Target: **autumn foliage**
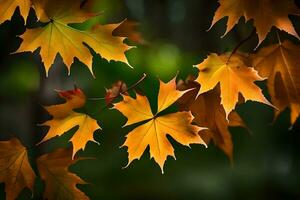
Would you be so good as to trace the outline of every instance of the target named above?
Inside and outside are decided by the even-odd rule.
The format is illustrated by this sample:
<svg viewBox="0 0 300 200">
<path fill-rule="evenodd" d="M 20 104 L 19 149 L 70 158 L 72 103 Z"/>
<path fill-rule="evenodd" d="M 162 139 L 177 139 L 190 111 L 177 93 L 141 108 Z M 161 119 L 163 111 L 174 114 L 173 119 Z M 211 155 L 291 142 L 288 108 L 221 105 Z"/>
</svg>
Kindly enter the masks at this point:
<svg viewBox="0 0 300 200">
<path fill-rule="evenodd" d="M 290 111 L 290 125 L 295 123 L 300 114 L 300 60 L 299 62 L 300 46 L 290 41 L 281 41 L 278 33 L 278 42 L 268 46 L 261 46 L 273 27 L 297 38 L 299 37 L 288 15 L 300 15 L 300 11 L 292 0 L 219 0 L 219 5 L 212 20 L 210 30 L 222 17 L 227 19 L 226 35 L 237 24 L 240 18 L 252 21 L 254 30 L 252 36 L 256 33 L 258 38 L 257 48 L 250 52 L 239 52 L 239 46 L 231 51 L 219 54 L 212 52 L 202 61 L 193 65 L 198 72 L 196 76 L 191 75 L 184 80 L 180 80 L 176 77 L 167 82 L 157 79 L 160 85 L 155 104 L 151 105 L 149 98 L 141 91 L 134 90 L 136 86 L 143 83 L 146 75 L 131 86 L 121 80 L 106 90 L 106 96 L 102 98 L 109 109 L 116 110 L 128 120 L 122 128 L 127 127 L 131 128 L 121 146 L 128 151 L 128 165 L 137 159 L 138 161 L 148 148 L 151 156 L 158 165 L 163 173 L 165 169 L 165 164 L 169 156 L 175 158 L 175 150 L 169 138 L 181 145 L 194 148 L 210 148 L 212 142 L 225 153 L 229 160 L 233 161 L 233 144 L 229 128 L 238 126 L 248 128 L 236 110 L 239 105 L 252 101 L 274 108 L 275 118 L 288 107 Z M 116 24 L 98 24 L 90 28 L 82 30 L 70 25 L 81 23 L 102 14 L 93 12 L 88 8 L 82 9 L 82 2 L 78 0 L 0 0 L 0 24 L 10 19 L 17 9 L 26 21 L 30 10 L 34 10 L 40 26 L 26 29 L 25 33 L 20 36 L 22 42 L 15 53 L 38 52 L 44 67 L 47 77 L 55 60 L 59 56 L 70 74 L 71 64 L 77 59 L 88 68 L 92 76 L 97 79 L 93 72 L 93 51 L 109 62 L 113 60 L 125 63 L 129 69 L 135 67 L 130 65 L 125 53 L 133 47 L 126 43 L 125 39 L 139 45 L 149 45 L 152 41 L 146 41 L 137 29 L 138 23 L 124 19 Z M 15 138 L 0 142 L 0 181 L 5 183 L 6 200 L 14 200 L 24 188 L 32 189 L 37 175 L 45 182 L 44 199 L 89 199 L 89 197 L 77 188 L 75 184 L 87 184 L 67 168 L 78 160 L 77 152 L 84 150 L 88 142 L 99 143 L 94 138 L 94 134 L 101 134 L 102 123 L 87 113 L 77 110 L 85 107 L 88 98 L 81 88 L 76 88 L 66 91 L 56 91 L 64 103 L 44 106 L 45 113 L 49 114 L 52 118 L 38 125 L 47 128 L 47 134 L 35 146 L 42 145 L 47 141 L 62 135 L 75 127 L 76 130 L 69 141 L 72 145 L 72 149 L 59 149 L 51 153 L 43 155 L 35 159 L 29 159 L 27 148 L 23 146 L 21 141 Z M 265 96 L 258 83 L 265 80 L 270 100 Z M 177 111 L 168 112 L 170 107 L 176 107 Z"/>
</svg>

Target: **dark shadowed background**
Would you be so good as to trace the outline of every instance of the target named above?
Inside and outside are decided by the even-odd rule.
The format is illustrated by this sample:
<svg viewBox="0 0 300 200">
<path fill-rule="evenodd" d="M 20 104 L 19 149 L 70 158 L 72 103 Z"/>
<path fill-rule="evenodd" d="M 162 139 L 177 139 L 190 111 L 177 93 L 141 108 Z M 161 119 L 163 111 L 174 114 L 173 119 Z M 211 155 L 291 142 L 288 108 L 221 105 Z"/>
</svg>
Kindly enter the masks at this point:
<svg viewBox="0 0 300 200">
<path fill-rule="evenodd" d="M 17 136 L 30 150 L 30 157 L 34 166 L 34 158 L 44 153 L 51 152 L 57 148 L 72 146 L 68 141 L 76 128 L 61 137 L 53 139 L 42 145 L 35 147 L 35 143 L 39 142 L 45 134 L 47 129 L 36 125 L 50 118 L 40 105 L 48 105 L 62 102 L 57 96 L 53 89 L 71 90 L 75 84 L 82 89 L 88 97 L 104 97 L 106 88 L 116 81 L 123 80 L 129 85 L 134 84 L 144 73 L 148 74 L 146 80 L 136 88 L 151 98 L 151 103 L 155 103 L 158 86 L 157 77 L 167 82 L 179 72 L 178 79 L 185 79 L 187 75 L 196 73 L 193 65 L 202 62 L 209 52 L 220 53 L 231 50 L 253 30 L 252 22 L 245 24 L 243 19 L 225 38 L 221 39 L 225 29 L 226 18 L 222 20 L 207 32 L 214 13 L 218 5 L 216 0 L 97 0 L 93 8 L 104 13 L 82 25 L 74 25 L 83 28 L 87 28 L 96 23 L 112 23 L 119 22 L 126 18 L 140 22 L 140 29 L 149 44 L 127 51 L 128 59 L 134 70 L 119 62 L 110 63 L 95 54 L 93 67 L 96 79 L 91 76 L 87 67 L 77 61 L 73 64 L 70 77 L 59 57 L 51 69 L 48 78 L 45 77 L 45 72 L 38 53 L 12 54 L 19 47 L 21 39 L 17 37 L 25 31 L 24 23 L 17 10 L 11 20 L 0 25 L 0 136 L 2 140 Z M 115 110 L 102 109 L 106 104 L 102 101 L 88 101 L 84 110 L 98 121 L 103 130 L 95 132 L 94 137 L 100 144 L 88 143 L 86 151 L 77 153 L 79 156 L 96 157 L 96 160 L 81 160 L 69 169 L 91 185 L 78 185 L 92 200 L 109 199 L 201 199 L 300 199 L 300 120 L 291 128 L 289 122 L 289 109 L 282 113 L 273 124 L 273 111 L 269 106 L 250 102 L 239 106 L 237 110 L 250 129 L 250 133 L 242 128 L 231 128 L 234 144 L 234 163 L 232 167 L 224 153 L 211 143 L 207 149 L 199 145 L 192 145 L 192 149 L 184 147 L 171 140 L 175 147 L 176 161 L 169 157 L 165 166 L 165 175 L 161 174 L 159 167 L 149 157 L 148 150 L 139 161 L 135 161 L 126 169 L 121 168 L 127 164 L 126 148 L 119 148 L 125 140 L 125 136 L 132 128 L 121 128 L 127 119 Z M 36 179 L 34 199 L 41 199 L 44 185 L 43 181 Z M 257 45 L 256 36 L 240 48 L 248 53 Z M 275 34 L 271 32 L 262 46 L 277 42 Z M 31 192 L 26 188 L 18 199 L 31 199 Z M 300 17 L 290 16 L 299 33 Z M 28 26 L 34 25 L 35 18 L 33 10 L 28 20 Z M 0 184 L 0 199 L 5 199 L 4 184 Z M 280 32 L 282 38 L 286 38 L 300 43 L 292 37 Z M 264 83 L 259 83 L 266 95 L 268 96 Z"/>
</svg>

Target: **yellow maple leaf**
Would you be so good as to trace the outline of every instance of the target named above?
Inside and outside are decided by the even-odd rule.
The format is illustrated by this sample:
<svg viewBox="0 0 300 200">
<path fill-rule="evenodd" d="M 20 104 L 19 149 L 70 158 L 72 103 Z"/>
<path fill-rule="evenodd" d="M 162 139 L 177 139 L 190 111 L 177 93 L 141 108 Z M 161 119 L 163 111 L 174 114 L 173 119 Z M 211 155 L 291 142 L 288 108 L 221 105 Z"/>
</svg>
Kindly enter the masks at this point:
<svg viewBox="0 0 300 200">
<path fill-rule="evenodd" d="M 40 21 L 47 24 L 42 27 L 29 29 L 20 37 L 24 40 L 17 52 L 25 52 L 30 51 L 32 52 L 40 48 L 40 54 L 45 67 L 46 73 L 48 76 L 48 72 L 55 59 L 58 54 L 62 57 L 63 61 L 66 65 L 70 74 L 70 69 L 75 57 L 79 59 L 83 63 L 87 65 L 92 74 L 92 55 L 86 45 L 92 48 L 95 52 L 100 54 L 104 58 L 109 61 L 113 60 L 123 62 L 129 65 L 125 53 L 130 47 L 123 43 L 124 37 L 120 37 L 112 36 L 112 32 L 121 24 L 99 25 L 95 25 L 91 30 L 78 30 L 68 25 L 71 23 L 81 23 L 93 16 L 95 14 L 88 13 L 81 9 L 80 8 L 80 1 L 66 0 L 32 0 L 38 17 Z"/>
<path fill-rule="evenodd" d="M 240 93 L 246 101 L 250 100 L 260 102 L 272 106 L 272 105 L 263 95 L 261 90 L 258 86 L 253 83 L 256 81 L 260 81 L 264 80 L 253 68 L 249 67 L 245 64 L 245 56 L 236 53 L 230 56 L 231 55 L 227 53 L 220 55 L 214 54 L 210 54 L 202 63 L 196 66 L 199 70 L 199 75 L 196 80 L 201 86 L 198 95 L 206 92 L 211 90 L 220 84 L 221 96 L 221 103 L 224 107 L 227 119 L 230 112 L 235 109 L 236 104 Z"/>
<path fill-rule="evenodd" d="M 86 114 L 75 112 L 72 110 L 81 107 L 85 104 L 86 98 L 82 91 L 79 89 L 69 91 L 59 92 L 59 95 L 66 100 L 66 103 L 57 105 L 49 106 L 44 107 L 49 113 L 54 118 L 42 124 L 44 126 L 50 126 L 49 130 L 44 138 L 41 142 L 46 141 L 56 136 L 62 135 L 74 127 L 79 126 L 77 131 L 74 134 L 70 141 L 73 145 L 73 157 L 79 149 L 84 149 L 88 141 L 92 141 L 96 142 L 93 137 L 93 134 L 96 130 L 101 129 L 96 120 L 95 120 Z"/>
<path fill-rule="evenodd" d="M 125 126 L 127 126 L 141 122 L 145 122 L 133 130 L 126 136 L 126 142 L 122 145 L 128 147 L 128 166 L 132 161 L 141 157 L 147 147 L 150 146 L 150 155 L 160 167 L 163 172 L 164 163 L 168 156 L 175 157 L 173 148 L 166 136 L 169 135 L 182 145 L 188 146 L 193 143 L 206 145 L 199 135 L 198 132 L 202 129 L 199 127 L 191 124 L 193 117 L 190 112 L 180 112 L 168 114 L 160 116 L 158 114 L 173 104 L 176 100 L 182 96 L 185 92 L 176 90 L 176 83 L 174 79 L 167 83 L 160 81 L 160 87 L 158 97 L 158 105 L 156 114 L 152 113 L 149 101 L 146 97 L 136 94 L 136 99 L 132 98 L 129 96 L 123 96 L 124 100 L 114 105 L 114 108 L 120 111 L 128 119 Z"/>
<path fill-rule="evenodd" d="M 237 112 L 233 111 L 229 114 L 227 121 L 226 116 L 224 109 L 220 103 L 220 89 L 218 88 L 213 89 L 213 90 L 200 95 L 196 98 L 199 89 L 199 85 L 192 81 L 188 81 L 186 82 L 181 82 L 179 86 L 180 90 L 184 90 L 192 88 L 198 88 L 188 92 L 179 99 L 178 102 L 180 110 L 190 110 L 195 118 L 194 120 L 198 125 L 203 127 L 207 127 L 209 129 L 204 130 L 199 133 L 201 137 L 205 142 L 207 144 L 212 140 L 228 157 L 232 162 L 233 158 L 233 144 L 230 132 L 229 133 L 228 127 L 236 127 L 238 126 L 243 127 L 247 127 Z"/>
<path fill-rule="evenodd" d="M 253 64 L 254 68 L 258 71 L 261 76 L 268 77 L 267 85 L 271 98 L 273 104 L 279 109 L 275 111 L 276 116 L 286 108 L 290 106 L 291 112 L 291 122 L 293 125 L 300 114 L 300 78 L 299 80 L 300 72 L 300 62 L 299 60 L 300 46 L 292 43 L 288 41 L 284 41 L 283 43 L 272 45 L 261 49 L 257 54 L 253 55 Z"/>
<path fill-rule="evenodd" d="M 31 0 L 0 0 L 0 24 L 7 20 L 11 19 L 12 16 L 17 8 L 19 8 L 20 12 L 20 13 L 24 18 L 25 22 L 27 18 L 28 17 L 31 6 L 32 5 Z"/>
<path fill-rule="evenodd" d="M 27 149 L 22 145 L 18 139 L 12 139 L 8 141 L 0 141 L 0 182 L 4 182 L 5 186 L 6 200 L 15 200 L 23 189 L 27 187 L 31 190 L 33 189 L 34 181 L 36 176 L 31 167 L 28 160 Z"/>
<path fill-rule="evenodd" d="M 49 154 L 47 154 L 42 156 L 37 159 L 37 165 L 41 177 L 45 182 L 45 186 L 44 199 L 53 200 L 61 199 L 72 200 L 88 200 L 89 198 L 82 192 L 76 187 L 76 184 L 86 184 L 83 180 L 76 175 L 68 171 L 68 167 L 77 161 L 71 158 L 72 153 L 72 149 L 59 149 L 54 152 Z"/>
<path fill-rule="evenodd" d="M 253 19 L 253 22 L 257 32 L 259 40 L 259 44 L 264 40 L 271 29 L 274 26 L 298 38 L 299 37 L 292 24 L 288 17 L 290 15 L 300 15 L 300 11 L 295 4 L 293 0 L 278 0 L 274 1 L 268 0 L 219 0 L 220 5 L 215 14 L 211 26 L 213 26 L 216 22 L 225 17 L 228 17 L 227 26 L 226 30 L 225 35 L 238 23 L 240 17 L 245 17 L 246 21 Z"/>
</svg>

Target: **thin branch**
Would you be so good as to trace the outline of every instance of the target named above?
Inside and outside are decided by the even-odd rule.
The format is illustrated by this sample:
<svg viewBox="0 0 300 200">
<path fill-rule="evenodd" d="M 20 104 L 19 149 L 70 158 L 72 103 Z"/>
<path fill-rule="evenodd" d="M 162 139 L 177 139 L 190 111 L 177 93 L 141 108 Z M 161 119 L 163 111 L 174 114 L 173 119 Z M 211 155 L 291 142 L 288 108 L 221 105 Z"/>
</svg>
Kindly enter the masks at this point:
<svg viewBox="0 0 300 200">
<path fill-rule="evenodd" d="M 104 97 L 100 97 L 102 98 L 87 98 L 87 100 L 94 101 L 103 100 L 107 99 Z"/>
</svg>

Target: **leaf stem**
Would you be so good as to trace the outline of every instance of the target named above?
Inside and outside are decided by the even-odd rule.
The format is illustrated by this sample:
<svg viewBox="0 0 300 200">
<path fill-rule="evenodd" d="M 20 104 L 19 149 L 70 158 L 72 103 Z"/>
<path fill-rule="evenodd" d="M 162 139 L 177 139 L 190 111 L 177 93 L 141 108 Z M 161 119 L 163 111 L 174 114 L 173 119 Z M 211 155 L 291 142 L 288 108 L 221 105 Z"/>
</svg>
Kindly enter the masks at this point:
<svg viewBox="0 0 300 200">
<path fill-rule="evenodd" d="M 133 89 L 137 86 L 145 79 L 147 75 L 144 73 L 142 78 L 137 82 L 128 88 L 127 89 L 127 90 L 122 93 L 125 93 L 130 90 Z"/>
<path fill-rule="evenodd" d="M 233 50 L 229 56 L 227 61 L 226 64 L 226 66 L 229 62 L 234 53 L 236 53 L 237 50 L 246 42 L 250 39 L 251 39 L 254 34 L 255 34 L 256 30 L 255 27 L 250 34 L 244 39 L 237 44 L 237 45 Z"/>
<path fill-rule="evenodd" d="M 89 0 L 83 0 L 80 5 L 80 8 L 83 8 L 88 1 Z"/>
</svg>

